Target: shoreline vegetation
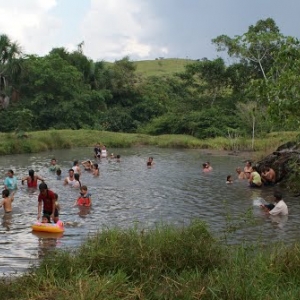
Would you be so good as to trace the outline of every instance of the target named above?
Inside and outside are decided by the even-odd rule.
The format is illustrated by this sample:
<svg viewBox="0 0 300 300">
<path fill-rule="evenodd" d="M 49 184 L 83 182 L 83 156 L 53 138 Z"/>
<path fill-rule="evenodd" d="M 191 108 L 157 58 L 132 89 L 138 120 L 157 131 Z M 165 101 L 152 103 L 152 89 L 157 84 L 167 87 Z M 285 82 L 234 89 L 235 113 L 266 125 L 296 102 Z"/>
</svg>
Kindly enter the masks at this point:
<svg viewBox="0 0 300 300">
<path fill-rule="evenodd" d="M 299 299 L 299 282 L 300 278 L 299 265 L 300 249 L 299 244 L 289 245 L 266 243 L 258 241 L 254 244 L 226 245 L 226 234 L 233 234 L 224 232 L 224 238 L 218 240 L 211 235 L 206 224 L 195 219 L 191 224 L 181 227 L 159 225 L 155 228 L 150 230 L 141 230 L 137 228 L 127 229 L 106 229 L 94 236 L 89 238 L 80 248 L 71 251 L 61 250 L 52 251 L 44 258 L 39 266 L 33 268 L 24 275 L 1 279 L 0 284 L 0 299 L 6 299 L 56 300 L 63 299 L 177 299 L 278 299 Z"/>
<path fill-rule="evenodd" d="M 220 137 L 208 139 L 200 139 L 187 135 L 160 135 L 156 136 L 144 134 L 132 133 L 121 133 L 92 130 L 68 130 L 58 130 L 36 131 L 25 133 L 0 133 L 0 155 L 18 154 L 27 153 L 34 153 L 56 149 L 69 149 L 75 147 L 92 147 L 98 142 L 112 148 L 125 148 L 137 146 L 153 146 L 169 148 L 202 149 L 206 149 L 236 153 L 246 151 L 255 152 L 254 156 L 268 154 L 274 151 L 279 146 L 285 143 L 296 139 L 299 133 L 295 131 L 291 132 L 275 132 L 268 134 L 261 138 L 256 138 L 252 149 L 252 138 L 237 137 L 239 138 L 224 137 Z"/>
</svg>

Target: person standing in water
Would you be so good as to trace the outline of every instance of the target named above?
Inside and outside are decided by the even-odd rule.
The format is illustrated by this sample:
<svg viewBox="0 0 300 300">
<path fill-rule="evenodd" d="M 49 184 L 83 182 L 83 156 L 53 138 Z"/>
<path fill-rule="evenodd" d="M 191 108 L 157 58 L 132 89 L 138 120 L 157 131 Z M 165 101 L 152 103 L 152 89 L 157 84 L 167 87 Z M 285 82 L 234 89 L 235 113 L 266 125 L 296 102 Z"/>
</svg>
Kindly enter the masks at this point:
<svg viewBox="0 0 300 300">
<path fill-rule="evenodd" d="M 91 196 L 91 195 L 88 191 L 88 190 L 87 186 L 83 185 L 80 189 L 80 197 L 75 201 L 74 206 L 78 205 L 79 206 L 83 206 L 90 207 L 92 203 Z"/>
<path fill-rule="evenodd" d="M 57 169 L 56 172 L 56 178 L 57 180 L 61 180 L 61 172 L 62 174 L 61 169 Z"/>
<path fill-rule="evenodd" d="M 17 179 L 14 175 L 14 171 L 10 169 L 9 171 L 8 169 L 7 176 L 4 181 L 4 186 L 6 190 L 7 188 L 10 192 L 10 193 L 16 190 L 17 188 Z"/>
<path fill-rule="evenodd" d="M 49 190 L 47 184 L 42 182 L 39 186 L 40 193 L 38 197 L 38 214 L 37 218 L 39 222 L 41 217 L 41 213 L 43 210 L 43 215 L 49 215 L 52 220 L 56 223 L 59 219 L 59 215 L 58 210 L 56 206 L 56 197 L 53 191 Z"/>
<path fill-rule="evenodd" d="M 101 158 L 106 158 L 108 155 L 108 153 L 105 145 L 103 145 L 101 151 Z"/>
<path fill-rule="evenodd" d="M 10 195 L 10 191 L 8 189 L 4 189 L 2 192 L 2 197 L 3 199 L 0 205 L 1 208 L 3 206 L 5 213 L 6 214 L 8 214 L 12 212 L 12 203 L 14 199 L 14 193 L 11 193 Z"/>
<path fill-rule="evenodd" d="M 213 169 L 211 165 L 210 166 L 210 162 L 206 162 L 207 169 L 210 171 L 214 170 Z"/>
<path fill-rule="evenodd" d="M 250 175 L 249 181 L 250 187 L 260 188 L 262 186 L 262 182 L 260 174 L 259 174 L 257 169 L 254 165 L 254 167 L 252 167 L 252 171 Z"/>
<path fill-rule="evenodd" d="M 276 179 L 276 175 L 275 171 L 271 168 L 267 166 L 267 167 L 264 168 L 262 173 L 261 176 L 263 182 L 265 186 L 274 186 L 275 184 Z"/>
<path fill-rule="evenodd" d="M 91 171 L 93 167 L 93 165 L 91 161 L 92 160 L 85 160 L 87 161 L 83 161 L 81 164 L 83 165 L 85 171 Z"/>
<path fill-rule="evenodd" d="M 231 175 L 228 175 L 226 179 L 226 183 L 228 184 L 232 184 L 233 183 L 233 179 Z"/>
<path fill-rule="evenodd" d="M 274 197 L 274 201 L 275 205 L 269 205 L 271 204 L 265 205 L 261 205 L 261 206 L 264 210 L 266 212 L 269 214 L 274 216 L 277 215 L 283 216 L 288 215 L 288 208 L 286 204 L 282 198 L 282 196 L 281 192 L 277 191 L 275 191 L 273 195 Z"/>
<path fill-rule="evenodd" d="M 37 188 L 37 183 L 39 179 L 40 181 L 44 182 L 44 179 L 37 175 L 34 175 L 34 170 L 29 170 L 29 175 L 23 178 L 22 179 L 21 183 L 23 184 L 21 185 L 24 185 L 24 181 L 27 181 L 27 184 L 28 188 Z"/>
<path fill-rule="evenodd" d="M 74 174 L 78 174 L 81 175 L 81 169 L 79 165 L 79 161 L 77 160 L 76 159 L 73 163 L 73 165 L 72 169 L 74 170 Z"/>
<path fill-rule="evenodd" d="M 69 176 L 66 177 L 64 181 L 64 185 L 68 185 L 72 187 L 76 182 L 76 181 L 74 177 L 74 171 L 73 169 L 69 169 Z"/>
<path fill-rule="evenodd" d="M 151 167 L 155 164 L 154 161 L 153 157 L 149 157 L 147 161 L 147 167 Z"/>
<path fill-rule="evenodd" d="M 80 188 L 81 186 L 80 176 L 77 172 L 75 175 L 74 173 L 74 177 L 75 181 L 73 185 L 71 186 L 74 188 Z"/>
<path fill-rule="evenodd" d="M 99 167 L 97 163 L 94 163 L 93 166 L 93 174 L 92 172 L 93 176 L 99 176 L 100 175 L 99 171 Z"/>
<path fill-rule="evenodd" d="M 249 161 L 247 161 L 244 168 L 244 173 L 247 179 L 249 179 L 252 172 L 253 172 L 252 163 Z"/>
<path fill-rule="evenodd" d="M 52 158 L 50 163 L 49 170 L 49 171 L 54 172 L 58 169 L 60 169 L 59 165 L 57 165 L 57 160 L 54 158 Z"/>
<path fill-rule="evenodd" d="M 246 175 L 245 174 L 241 169 L 242 168 L 238 167 L 236 168 L 236 172 L 238 175 L 238 179 L 246 179 Z"/>
<path fill-rule="evenodd" d="M 94 148 L 94 157 L 96 158 L 100 158 L 101 156 L 101 148 L 99 143 L 97 143 Z"/>
<path fill-rule="evenodd" d="M 209 173 L 210 172 L 209 165 L 208 167 L 207 163 L 203 163 L 202 166 L 202 171 L 205 173 Z"/>
</svg>

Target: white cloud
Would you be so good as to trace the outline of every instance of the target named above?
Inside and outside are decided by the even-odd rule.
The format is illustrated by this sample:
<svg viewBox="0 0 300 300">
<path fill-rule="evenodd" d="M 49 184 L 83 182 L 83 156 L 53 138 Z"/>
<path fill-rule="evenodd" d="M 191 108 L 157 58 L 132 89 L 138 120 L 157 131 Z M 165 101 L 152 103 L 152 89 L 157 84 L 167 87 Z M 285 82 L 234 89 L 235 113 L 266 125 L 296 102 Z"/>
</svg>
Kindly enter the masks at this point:
<svg viewBox="0 0 300 300">
<path fill-rule="evenodd" d="M 53 48 L 57 35 L 62 24 L 60 20 L 52 16 L 49 11 L 57 5 L 57 0 L 25 0 L 27 1 L 14 0 L 6 1 L 0 0 L 0 16 L 1 14 L 0 22 L 1 34 L 7 34 L 13 41 L 17 41 L 26 53 L 46 54 Z"/>
<path fill-rule="evenodd" d="M 84 50 L 87 55 L 95 59 L 113 60 L 122 58 L 123 56 L 128 55 L 132 58 L 142 59 L 147 58 L 152 55 L 160 56 L 159 53 L 166 53 L 167 49 L 162 45 L 156 45 L 155 36 L 160 24 L 151 14 L 151 10 L 146 1 L 134 0 L 91 0 L 91 6 L 81 26 L 81 30 L 85 46 Z"/>
</svg>

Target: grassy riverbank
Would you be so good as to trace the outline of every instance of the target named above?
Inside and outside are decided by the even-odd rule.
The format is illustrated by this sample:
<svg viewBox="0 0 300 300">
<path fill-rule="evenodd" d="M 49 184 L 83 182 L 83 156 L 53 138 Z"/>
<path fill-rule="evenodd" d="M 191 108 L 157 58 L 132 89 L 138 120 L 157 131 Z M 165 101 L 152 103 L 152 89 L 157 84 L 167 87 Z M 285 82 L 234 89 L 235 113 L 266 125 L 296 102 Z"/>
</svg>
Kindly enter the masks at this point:
<svg viewBox="0 0 300 300">
<path fill-rule="evenodd" d="M 0 299 L 28 299 L 35 300 L 46 299 L 50 300 L 71 299 L 180 299 L 254 299 L 299 299 L 300 261 L 300 244 L 292 246 L 271 245 L 267 247 L 258 243 L 254 245 L 227 246 L 213 238 L 204 223 L 197 221 L 184 228 L 177 228 L 170 226 L 162 226 L 146 232 L 135 229 L 122 230 L 118 229 L 109 229 L 88 240 L 82 247 L 72 252 L 68 251 L 60 251 L 44 259 L 40 266 L 29 273 L 17 278 L 0 282 Z"/>
<path fill-rule="evenodd" d="M 97 142 L 104 144 L 108 147 L 130 147 L 144 145 L 149 145 L 161 147 L 186 148 L 192 148 L 235 151 L 252 151 L 251 139 L 241 138 L 233 139 L 224 137 L 202 140 L 186 135 L 169 135 L 153 136 L 142 134 L 137 134 L 119 133 L 91 130 L 50 130 L 46 131 L 39 131 L 27 133 L 26 137 L 21 137 L 13 133 L 0 133 L 0 155 L 23 153 L 32 153 L 55 149 L 62 149 L 76 147 L 87 147 L 92 146 Z M 278 146 L 297 137 L 298 132 L 282 132 L 270 134 L 263 138 L 256 139 L 254 145 L 254 151 L 271 152 L 275 150 Z"/>
</svg>

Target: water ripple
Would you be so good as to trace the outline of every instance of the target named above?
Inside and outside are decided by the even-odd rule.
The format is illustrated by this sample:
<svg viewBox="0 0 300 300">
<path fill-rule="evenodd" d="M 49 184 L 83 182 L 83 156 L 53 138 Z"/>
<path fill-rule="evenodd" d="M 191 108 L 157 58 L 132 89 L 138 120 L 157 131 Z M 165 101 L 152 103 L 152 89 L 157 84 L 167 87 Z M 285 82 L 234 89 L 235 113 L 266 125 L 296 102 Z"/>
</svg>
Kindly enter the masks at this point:
<svg viewBox="0 0 300 300">
<path fill-rule="evenodd" d="M 233 174 L 236 167 L 243 164 L 238 157 L 228 156 L 212 156 L 197 150 L 183 150 L 146 148 L 113 149 L 114 154 L 121 154 L 122 162 L 103 160 L 99 162 L 100 177 L 94 179 L 88 171 L 82 174 L 82 183 L 87 185 L 92 195 L 93 205 L 91 209 L 79 209 L 73 205 L 78 195 L 78 190 L 63 186 L 63 180 L 57 180 L 54 174 L 48 172 L 47 165 L 53 156 L 57 158 L 65 177 L 74 159 L 83 160 L 90 159 L 92 155 L 92 148 L 82 148 L 67 150 L 60 150 L 31 155 L 17 155 L 0 157 L 2 179 L 9 168 L 13 169 L 19 179 L 26 175 L 29 169 L 33 169 L 46 179 L 49 188 L 58 194 L 61 207 L 61 218 L 66 224 L 65 234 L 55 236 L 43 233 L 31 233 L 30 225 L 36 220 L 38 191 L 28 189 L 20 184 L 13 205 L 13 213 L 9 218 L 3 217 L 0 229 L 0 274 L 7 274 L 23 273 L 29 266 L 37 264 L 46 253 L 53 250 L 77 247 L 89 237 L 104 228 L 120 227 L 125 228 L 136 226 L 143 228 L 150 228 L 162 223 L 166 224 L 185 225 L 197 218 L 206 221 L 214 234 L 232 244 L 258 240 L 291 242 L 298 238 L 300 204 L 296 198 L 285 195 L 291 213 L 286 221 L 273 220 L 263 214 L 259 207 L 260 202 L 270 201 L 273 189 L 268 188 L 260 190 L 250 189 L 245 181 L 236 181 L 231 185 L 226 185 L 226 175 Z M 202 163 L 209 160 L 215 169 L 209 174 L 202 173 L 201 168 Z M 156 164 L 150 170 L 146 166 L 146 159 L 152 155 Z"/>
</svg>

